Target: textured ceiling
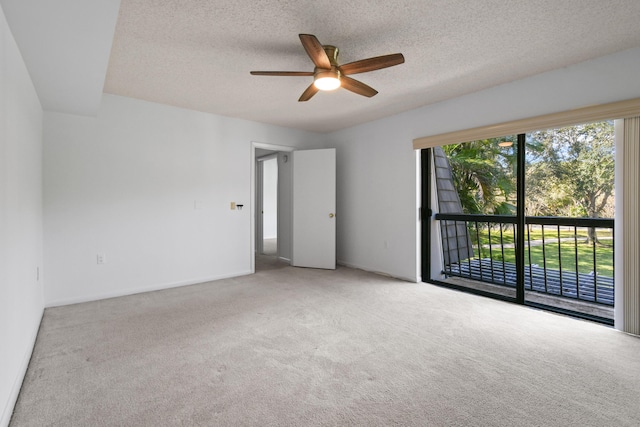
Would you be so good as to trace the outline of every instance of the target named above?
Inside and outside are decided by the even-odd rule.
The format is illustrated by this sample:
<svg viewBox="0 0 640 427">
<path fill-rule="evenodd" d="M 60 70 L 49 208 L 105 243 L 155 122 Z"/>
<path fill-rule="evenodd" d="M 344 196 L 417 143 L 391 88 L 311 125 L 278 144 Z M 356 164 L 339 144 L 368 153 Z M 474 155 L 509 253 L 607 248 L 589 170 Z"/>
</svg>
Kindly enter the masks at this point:
<svg viewBox="0 0 640 427">
<path fill-rule="evenodd" d="M 640 0 L 487 0 L 483 1 L 445 0 L 346 1 L 342 0 L 223 0 L 122 0 L 104 88 L 105 92 L 223 115 L 320 132 L 336 130 L 630 48 L 640 46 Z M 298 39 L 298 33 L 315 34 L 321 43 L 339 46 L 341 63 L 400 51 L 405 56 L 406 64 L 353 76 L 380 91 L 374 98 L 366 98 L 341 89 L 335 92 L 319 93 L 308 102 L 300 103 L 296 100 L 312 81 L 312 77 L 276 77 L 250 76 L 250 70 L 274 70 L 313 71 L 313 66 Z"/>
</svg>

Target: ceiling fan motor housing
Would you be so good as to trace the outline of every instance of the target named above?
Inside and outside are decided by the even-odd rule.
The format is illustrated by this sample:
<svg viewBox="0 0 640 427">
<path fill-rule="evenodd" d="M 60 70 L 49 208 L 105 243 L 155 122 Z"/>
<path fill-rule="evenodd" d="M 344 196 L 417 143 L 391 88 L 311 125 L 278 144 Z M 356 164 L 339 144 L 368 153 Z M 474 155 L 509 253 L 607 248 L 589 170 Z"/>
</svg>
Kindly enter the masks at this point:
<svg viewBox="0 0 640 427">
<path fill-rule="evenodd" d="M 341 74 L 337 60 L 339 51 L 337 47 L 330 45 L 322 45 L 323 48 L 329 60 L 331 67 L 330 69 L 315 67 L 314 72 L 314 84 L 321 90 L 334 90 L 340 87 L 340 80 Z"/>
</svg>

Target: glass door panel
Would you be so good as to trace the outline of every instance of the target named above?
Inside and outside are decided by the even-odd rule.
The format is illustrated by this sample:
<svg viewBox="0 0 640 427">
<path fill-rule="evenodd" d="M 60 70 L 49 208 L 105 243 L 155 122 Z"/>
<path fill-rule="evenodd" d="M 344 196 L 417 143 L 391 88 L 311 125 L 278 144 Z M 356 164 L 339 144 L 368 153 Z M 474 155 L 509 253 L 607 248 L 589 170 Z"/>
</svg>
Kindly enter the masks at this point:
<svg viewBox="0 0 640 427">
<path fill-rule="evenodd" d="M 576 312 L 605 321 L 613 321 L 614 291 L 613 249 L 614 203 L 614 129 L 612 120 L 533 132 L 526 135 L 526 189 L 525 302 L 544 305 L 559 310 Z"/>
<path fill-rule="evenodd" d="M 428 280 L 475 292 L 510 299 L 516 299 L 516 207 L 516 173 L 517 135 L 506 137 L 474 141 L 430 149 L 430 156 L 423 156 L 423 162 L 428 160 L 428 181 L 423 183 L 427 188 L 424 196 L 428 201 L 429 221 L 423 223 L 430 235 L 429 268 L 423 272 Z"/>
</svg>

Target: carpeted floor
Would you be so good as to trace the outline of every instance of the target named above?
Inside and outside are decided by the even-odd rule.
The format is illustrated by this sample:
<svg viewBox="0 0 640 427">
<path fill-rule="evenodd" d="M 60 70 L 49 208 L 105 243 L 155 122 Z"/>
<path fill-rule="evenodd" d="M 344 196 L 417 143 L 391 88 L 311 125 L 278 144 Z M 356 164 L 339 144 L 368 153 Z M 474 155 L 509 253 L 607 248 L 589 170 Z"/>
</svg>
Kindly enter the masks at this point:
<svg viewBox="0 0 640 427">
<path fill-rule="evenodd" d="M 640 339 L 591 323 L 428 285 L 402 282 L 348 268 L 329 271 L 293 268 L 274 260 L 255 275 L 46 310 L 32 359 L 12 420 L 11 426 L 151 426 L 174 425 L 335 426 L 347 425 L 378 426 L 640 426 Z"/>
</svg>

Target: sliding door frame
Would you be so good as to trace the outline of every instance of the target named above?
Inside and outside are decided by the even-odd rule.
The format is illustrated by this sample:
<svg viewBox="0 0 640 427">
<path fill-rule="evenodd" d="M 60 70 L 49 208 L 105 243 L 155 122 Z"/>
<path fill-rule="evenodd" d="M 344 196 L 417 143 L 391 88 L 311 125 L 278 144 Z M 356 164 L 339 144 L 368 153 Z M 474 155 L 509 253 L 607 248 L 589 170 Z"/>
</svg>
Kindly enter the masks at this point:
<svg viewBox="0 0 640 427">
<path fill-rule="evenodd" d="M 516 297 L 512 297 L 478 289 L 463 286 L 435 279 L 432 279 L 431 261 L 432 257 L 431 244 L 433 238 L 431 224 L 434 214 L 434 210 L 431 205 L 432 197 L 432 167 L 433 161 L 432 148 L 421 149 L 421 226 L 422 282 L 433 284 L 495 299 L 511 302 L 520 303 L 524 303 L 524 268 L 522 268 L 522 281 L 518 280 L 516 291 Z M 521 261 L 524 266 L 524 245 L 516 243 L 516 250 L 521 249 L 522 253 Z M 524 196 L 524 185 L 522 191 L 518 190 L 517 197 Z M 524 208 L 521 215 L 524 220 Z M 519 199 L 516 206 L 520 206 Z M 523 168 L 518 167 L 518 170 L 523 170 Z M 522 286 L 521 291 L 517 288 Z M 518 299 L 522 297 L 522 302 Z"/>
<path fill-rule="evenodd" d="M 431 205 L 432 199 L 432 148 L 421 149 L 421 175 L 422 202 L 421 217 L 422 281 L 428 283 L 455 289 L 466 292 L 537 308 L 585 319 L 613 326 L 613 320 L 599 316 L 535 302 L 527 301 L 525 297 L 525 229 L 526 225 L 525 206 L 525 185 L 526 133 L 517 133 L 516 154 L 516 236 L 515 242 L 516 258 L 516 293 L 514 297 L 450 283 L 432 278 L 431 261 L 431 245 L 432 241 L 431 224 L 434 210 Z"/>
</svg>

